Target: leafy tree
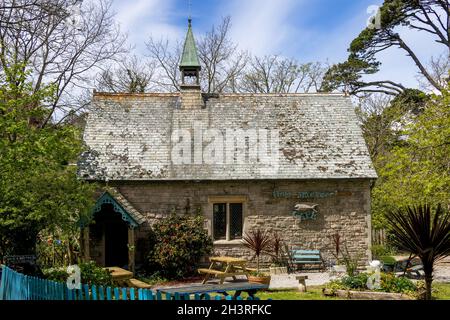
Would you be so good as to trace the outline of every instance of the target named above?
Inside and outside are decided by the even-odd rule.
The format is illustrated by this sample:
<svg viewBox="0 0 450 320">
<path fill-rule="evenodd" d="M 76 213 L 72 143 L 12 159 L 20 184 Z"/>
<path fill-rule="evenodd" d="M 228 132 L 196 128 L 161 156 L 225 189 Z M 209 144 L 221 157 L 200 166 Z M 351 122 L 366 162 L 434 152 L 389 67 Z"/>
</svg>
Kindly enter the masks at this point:
<svg viewBox="0 0 450 320">
<path fill-rule="evenodd" d="M 400 84 L 389 80 L 367 82 L 361 79 L 365 75 L 370 75 L 378 72 L 381 64 L 375 57 L 379 53 L 394 48 L 402 50 L 409 56 L 417 67 L 421 74 L 434 89 L 441 91 L 445 89 L 445 83 L 435 77 L 437 73 L 427 67 L 426 63 L 414 50 L 400 34 L 401 27 L 420 32 L 425 32 L 441 45 L 447 56 L 450 51 L 450 26 L 448 22 L 450 17 L 450 4 L 448 0 L 385 0 L 377 16 L 373 18 L 373 24 L 362 31 L 352 42 L 349 48 L 349 58 L 344 62 L 331 67 L 325 76 L 323 90 L 328 91 L 342 89 L 350 94 L 357 94 L 363 92 L 381 92 L 391 95 L 397 95 L 406 89 Z"/>
<path fill-rule="evenodd" d="M 432 95 L 420 113 L 416 116 L 412 111 L 406 120 L 402 132 L 402 140 L 388 152 L 377 159 L 375 163 L 378 169 L 379 178 L 373 192 L 373 205 L 374 225 L 380 227 L 385 224 L 384 213 L 393 210 L 397 207 L 411 205 L 420 202 L 435 205 L 439 203 L 447 204 L 450 198 L 450 89 L 442 90 L 442 95 Z"/>
<path fill-rule="evenodd" d="M 25 65 L 9 66 L 18 81 L 11 81 L 10 74 L 0 74 L 0 256 L 7 254 L 34 254 L 37 235 L 43 230 L 62 230 L 76 234 L 77 230 L 76 223 L 80 216 L 84 215 L 92 204 L 92 195 L 93 187 L 76 179 L 76 167 L 70 164 L 71 160 L 76 159 L 82 148 L 80 132 L 73 126 L 52 126 L 40 127 L 39 123 L 48 116 L 50 111 L 42 105 L 53 100 L 55 95 L 54 86 L 44 87 L 36 91 L 31 83 L 25 81 L 30 74 L 23 72 Z"/>
</svg>

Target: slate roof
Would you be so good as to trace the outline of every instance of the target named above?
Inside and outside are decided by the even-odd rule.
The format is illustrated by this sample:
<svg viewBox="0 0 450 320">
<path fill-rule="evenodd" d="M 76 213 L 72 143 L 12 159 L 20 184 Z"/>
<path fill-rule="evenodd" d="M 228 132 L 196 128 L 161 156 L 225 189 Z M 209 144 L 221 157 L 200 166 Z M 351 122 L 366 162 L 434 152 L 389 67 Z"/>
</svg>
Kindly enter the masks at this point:
<svg viewBox="0 0 450 320">
<path fill-rule="evenodd" d="M 193 110 L 180 110 L 180 94 L 114 94 L 96 93 L 93 98 L 92 109 L 88 117 L 84 137 L 88 150 L 79 159 L 79 177 L 88 180 L 235 180 L 272 179 L 333 179 L 356 178 L 377 178 L 374 170 L 350 97 L 334 94 L 225 94 L 211 97 L 206 101 L 203 109 Z M 236 164 L 202 164 L 180 165 L 172 163 L 172 145 L 171 138 L 173 130 L 180 128 L 192 129 L 194 123 L 224 132 L 228 129 L 248 129 L 252 128 L 278 130 L 280 142 L 279 149 L 278 166 L 269 166 L 255 162 Z"/>
<path fill-rule="evenodd" d="M 117 189 L 112 187 L 107 187 L 106 190 L 122 207 L 132 218 L 138 225 L 140 225 L 146 221 L 146 218 L 140 212 L 136 210 L 133 206 Z"/>
</svg>

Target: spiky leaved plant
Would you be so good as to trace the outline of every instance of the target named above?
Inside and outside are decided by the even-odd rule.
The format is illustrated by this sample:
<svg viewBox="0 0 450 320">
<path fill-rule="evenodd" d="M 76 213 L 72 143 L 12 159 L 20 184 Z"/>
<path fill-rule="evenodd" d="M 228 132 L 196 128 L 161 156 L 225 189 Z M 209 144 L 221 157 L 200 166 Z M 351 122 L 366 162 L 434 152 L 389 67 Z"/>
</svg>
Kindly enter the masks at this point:
<svg viewBox="0 0 450 320">
<path fill-rule="evenodd" d="M 260 258 L 261 254 L 269 249 L 271 245 L 271 238 L 270 234 L 266 231 L 262 231 L 261 229 L 252 230 L 246 233 L 243 238 L 243 245 L 253 251 L 256 257 L 257 261 L 257 271 L 259 274 L 260 268 Z"/>
<path fill-rule="evenodd" d="M 422 205 L 415 207 L 409 207 L 387 213 L 386 215 L 392 237 L 393 244 L 401 250 L 404 250 L 418 256 L 422 262 L 425 275 L 426 292 L 425 299 L 430 301 L 432 291 L 433 271 L 435 262 L 449 255 L 450 255 L 450 215 L 449 211 L 445 211 L 440 205 L 433 211 L 429 205 Z"/>
<path fill-rule="evenodd" d="M 332 238 L 335 247 L 335 251 L 333 253 L 334 256 L 336 260 L 336 264 L 339 265 L 339 255 L 341 251 L 341 248 L 342 242 L 340 234 L 338 232 L 334 234 L 333 233 Z"/>
<path fill-rule="evenodd" d="M 270 254 L 274 263 L 278 266 L 283 266 L 283 240 L 279 234 L 275 232 L 272 235 L 270 246 L 269 245 Z"/>
</svg>

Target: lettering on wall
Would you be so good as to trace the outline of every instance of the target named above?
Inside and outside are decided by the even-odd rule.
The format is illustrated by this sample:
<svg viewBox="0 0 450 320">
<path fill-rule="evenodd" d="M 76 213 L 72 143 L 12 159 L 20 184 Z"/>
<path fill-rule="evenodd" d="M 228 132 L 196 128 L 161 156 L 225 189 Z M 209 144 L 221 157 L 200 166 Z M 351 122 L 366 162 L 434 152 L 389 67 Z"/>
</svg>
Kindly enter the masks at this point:
<svg viewBox="0 0 450 320">
<path fill-rule="evenodd" d="M 327 192 L 319 192 L 315 191 L 311 192 L 294 192 L 284 191 L 274 190 L 272 196 L 276 199 L 290 199 L 294 198 L 299 199 L 322 199 L 332 197 L 337 195 L 337 191 Z"/>
</svg>

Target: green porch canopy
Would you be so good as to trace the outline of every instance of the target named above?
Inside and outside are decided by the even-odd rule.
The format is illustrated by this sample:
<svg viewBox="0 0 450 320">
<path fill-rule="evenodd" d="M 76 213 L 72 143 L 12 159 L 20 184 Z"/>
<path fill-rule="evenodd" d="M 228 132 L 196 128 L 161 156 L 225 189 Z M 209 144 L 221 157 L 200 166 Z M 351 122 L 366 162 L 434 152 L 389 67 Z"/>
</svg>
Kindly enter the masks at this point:
<svg viewBox="0 0 450 320">
<path fill-rule="evenodd" d="M 118 191 L 112 190 L 108 190 L 103 193 L 98 199 L 96 203 L 91 212 L 90 216 L 86 219 L 80 220 L 79 224 L 81 228 L 88 226 L 97 213 L 101 211 L 104 204 L 111 204 L 113 207 L 115 212 L 119 213 L 124 221 L 125 221 L 132 230 L 142 224 L 146 219 L 135 209 L 131 205 Z"/>
</svg>

